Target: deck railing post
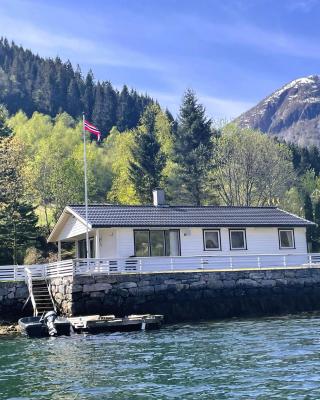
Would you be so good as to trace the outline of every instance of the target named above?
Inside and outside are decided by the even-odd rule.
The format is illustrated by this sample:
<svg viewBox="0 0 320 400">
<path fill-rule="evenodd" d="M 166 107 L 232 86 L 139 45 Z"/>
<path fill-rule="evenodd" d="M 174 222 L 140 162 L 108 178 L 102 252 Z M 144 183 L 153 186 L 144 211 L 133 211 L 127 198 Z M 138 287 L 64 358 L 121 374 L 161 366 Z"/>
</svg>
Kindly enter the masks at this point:
<svg viewBox="0 0 320 400">
<path fill-rule="evenodd" d="M 171 256 L 170 261 L 171 271 L 173 271 L 173 265 L 174 261 L 172 257 Z"/>
<path fill-rule="evenodd" d="M 229 258 L 230 268 L 233 269 L 233 261 L 232 257 Z"/>
<path fill-rule="evenodd" d="M 310 254 L 308 256 L 309 262 L 309 266 L 311 269 L 312 265 L 312 255 Z"/>
<path fill-rule="evenodd" d="M 13 270 L 14 274 L 14 281 L 18 280 L 17 279 L 17 266 L 14 266 Z"/>
<path fill-rule="evenodd" d="M 286 267 L 287 265 L 286 260 L 286 256 L 283 256 L 283 266 Z"/>
<path fill-rule="evenodd" d="M 142 270 L 142 260 L 140 257 L 139 262 L 139 271 L 141 274 Z"/>
<path fill-rule="evenodd" d="M 261 269 L 261 264 L 259 255 L 257 258 L 258 268 Z"/>
<path fill-rule="evenodd" d="M 201 263 L 200 267 L 203 271 L 204 267 L 204 261 L 202 257 L 201 256 L 200 264 Z"/>
</svg>

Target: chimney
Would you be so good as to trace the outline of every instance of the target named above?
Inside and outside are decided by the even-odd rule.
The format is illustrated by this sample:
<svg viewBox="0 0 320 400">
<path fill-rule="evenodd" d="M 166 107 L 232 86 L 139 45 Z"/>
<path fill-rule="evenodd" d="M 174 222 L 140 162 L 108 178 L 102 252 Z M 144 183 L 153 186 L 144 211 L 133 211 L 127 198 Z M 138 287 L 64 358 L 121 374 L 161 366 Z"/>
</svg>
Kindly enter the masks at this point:
<svg viewBox="0 0 320 400">
<path fill-rule="evenodd" d="M 153 205 L 156 206 L 164 206 L 165 204 L 165 194 L 163 189 L 157 188 L 153 190 Z"/>
</svg>

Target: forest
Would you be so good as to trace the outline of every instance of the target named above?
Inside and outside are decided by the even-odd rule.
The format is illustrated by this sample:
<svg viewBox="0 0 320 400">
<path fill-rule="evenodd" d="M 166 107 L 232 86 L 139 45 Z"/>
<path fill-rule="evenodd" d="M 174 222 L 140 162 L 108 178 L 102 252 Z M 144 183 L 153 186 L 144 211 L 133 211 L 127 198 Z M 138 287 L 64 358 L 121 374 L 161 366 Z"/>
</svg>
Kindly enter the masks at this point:
<svg viewBox="0 0 320 400">
<path fill-rule="evenodd" d="M 183 95 L 179 113 L 176 118 L 149 97 L 124 87 L 120 93 L 108 82 L 96 82 L 90 72 L 84 80 L 79 70 L 73 71 L 71 64 L 57 60 L 43 59 L 3 39 L 0 42 L 0 105 L 0 264 L 36 263 L 55 259 L 56 247 L 46 244 L 46 239 L 65 205 L 84 202 L 83 175 L 83 149 L 81 111 L 86 110 L 89 120 L 95 123 L 103 133 L 103 141 L 98 143 L 90 137 L 87 154 L 89 195 L 89 203 L 148 204 L 152 203 L 152 189 L 163 186 L 169 204 L 250 206 L 255 205 L 275 205 L 320 224 L 320 153 L 316 147 L 304 148 L 281 142 L 257 131 L 242 129 L 232 123 L 215 127 L 195 93 L 189 89 Z M 320 248 L 320 232 L 317 226 L 308 230 L 308 240 L 315 252 Z"/>
</svg>

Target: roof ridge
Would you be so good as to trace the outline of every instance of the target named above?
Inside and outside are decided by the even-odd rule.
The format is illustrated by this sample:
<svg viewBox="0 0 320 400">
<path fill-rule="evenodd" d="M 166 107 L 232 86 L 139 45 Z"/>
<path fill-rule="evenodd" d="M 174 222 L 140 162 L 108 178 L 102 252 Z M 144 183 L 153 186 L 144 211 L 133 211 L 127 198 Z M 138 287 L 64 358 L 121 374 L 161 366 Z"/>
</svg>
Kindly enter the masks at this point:
<svg viewBox="0 0 320 400">
<path fill-rule="evenodd" d="M 101 207 L 105 206 L 110 207 L 127 207 L 134 208 L 132 207 L 143 208 L 168 209 L 169 208 L 224 208 L 229 209 L 233 208 L 244 209 L 277 209 L 281 210 L 278 207 L 274 206 L 237 206 L 231 205 L 233 206 L 227 205 L 205 205 L 201 206 L 191 205 L 169 205 L 166 207 L 159 206 L 155 206 L 151 204 L 145 205 L 120 204 L 98 203 L 91 203 L 93 204 L 88 204 L 88 207 Z M 86 205 L 84 204 L 70 204 L 69 207 L 83 207 Z"/>
</svg>

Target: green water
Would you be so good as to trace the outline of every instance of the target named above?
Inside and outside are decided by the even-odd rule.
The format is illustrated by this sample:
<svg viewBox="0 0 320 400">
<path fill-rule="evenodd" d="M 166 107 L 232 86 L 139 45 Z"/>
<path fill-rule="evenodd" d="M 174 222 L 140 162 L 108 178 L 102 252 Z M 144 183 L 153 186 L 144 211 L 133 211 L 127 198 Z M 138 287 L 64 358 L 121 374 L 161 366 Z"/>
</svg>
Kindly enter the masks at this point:
<svg viewBox="0 0 320 400">
<path fill-rule="evenodd" d="M 89 336 L 78 335 L 68 338 L 42 339 L 30 339 L 19 337 L 0 339 L 0 399 L 188 399 L 320 399 L 320 316 L 308 316 L 222 321 L 197 324 L 183 324 L 165 327 L 158 331 Z"/>
</svg>

